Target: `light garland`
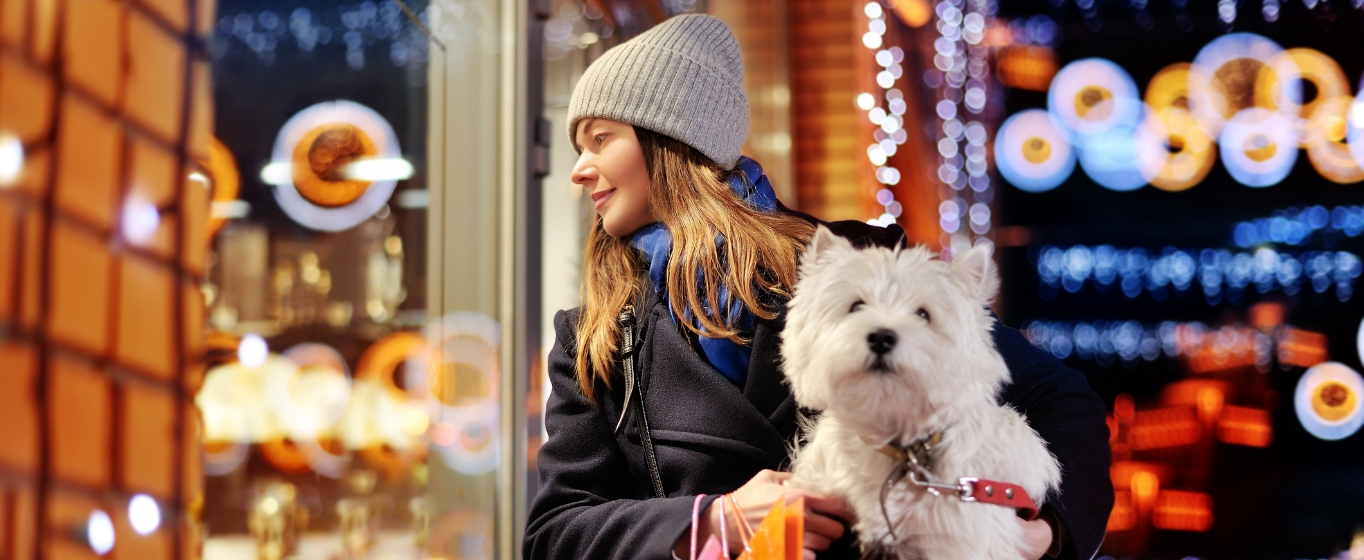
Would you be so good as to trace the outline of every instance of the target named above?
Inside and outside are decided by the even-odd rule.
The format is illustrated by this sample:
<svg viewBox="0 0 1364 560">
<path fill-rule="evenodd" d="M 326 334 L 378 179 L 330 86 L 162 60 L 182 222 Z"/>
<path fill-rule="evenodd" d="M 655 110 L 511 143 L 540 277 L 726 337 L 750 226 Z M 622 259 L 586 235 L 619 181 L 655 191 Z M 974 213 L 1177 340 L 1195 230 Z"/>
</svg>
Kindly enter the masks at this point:
<svg viewBox="0 0 1364 560">
<path fill-rule="evenodd" d="M 1277 290 L 1292 297 L 1308 287 L 1315 293 L 1324 294 L 1334 285 L 1336 298 L 1342 302 L 1349 300 L 1358 279 L 1364 271 L 1364 265 L 1356 254 L 1344 251 L 1313 251 L 1291 254 L 1263 247 L 1250 252 L 1234 252 L 1223 249 L 1205 249 L 1198 251 L 1167 248 L 1160 252 L 1149 252 L 1141 248 L 1123 249 L 1105 245 L 1090 248 L 1082 244 L 1066 248 L 1047 246 L 1042 248 L 1035 264 L 1041 283 L 1039 290 L 1045 299 L 1055 298 L 1060 289 L 1076 294 L 1088 282 L 1101 292 L 1111 289 L 1115 284 L 1126 297 L 1136 299 L 1144 290 L 1157 300 L 1168 298 L 1171 289 L 1181 293 L 1188 291 L 1196 283 L 1200 285 L 1208 304 L 1217 305 L 1225 297 L 1236 303 L 1250 288 L 1262 294 Z"/>
<path fill-rule="evenodd" d="M 868 30 L 862 37 L 862 44 L 873 52 L 877 64 L 881 69 L 876 76 L 876 81 L 881 90 L 879 95 L 863 92 L 856 97 L 857 107 L 866 112 L 869 120 L 878 127 L 873 134 L 874 142 L 867 147 L 867 155 L 874 167 L 877 180 L 884 186 L 877 191 L 876 198 L 885 211 L 879 216 L 868 220 L 869 224 L 884 227 L 896 222 L 903 211 L 902 205 L 896 200 L 889 186 L 898 184 L 902 178 L 900 170 L 889 164 L 888 160 L 908 138 L 903 117 L 908 105 L 904 93 L 894 85 L 904 74 L 903 66 L 904 52 L 898 47 L 882 48 L 888 23 L 886 10 L 878 0 L 864 5 L 864 12 L 869 19 Z"/>
<path fill-rule="evenodd" d="M 989 49 L 984 43 L 986 31 L 993 23 L 997 6 L 995 0 L 942 0 L 935 5 L 936 26 L 940 36 L 934 41 L 935 55 L 932 60 L 937 70 L 929 70 L 925 78 L 927 85 L 938 88 L 938 100 L 935 107 L 938 118 L 937 150 L 939 154 L 938 179 L 950 189 L 940 189 L 942 203 L 939 208 L 943 258 L 948 258 L 975 245 L 993 243 L 991 206 L 994 196 L 987 161 L 988 130 L 982 118 L 989 98 Z"/>
</svg>

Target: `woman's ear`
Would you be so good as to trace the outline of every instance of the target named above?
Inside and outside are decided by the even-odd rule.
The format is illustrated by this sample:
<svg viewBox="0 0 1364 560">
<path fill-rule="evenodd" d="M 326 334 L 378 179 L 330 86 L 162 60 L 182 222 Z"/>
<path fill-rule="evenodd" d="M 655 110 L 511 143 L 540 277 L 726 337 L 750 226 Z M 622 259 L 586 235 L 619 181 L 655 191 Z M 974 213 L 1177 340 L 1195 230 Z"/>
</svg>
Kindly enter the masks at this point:
<svg viewBox="0 0 1364 560">
<path fill-rule="evenodd" d="M 995 297 L 999 291 L 1000 283 L 997 271 L 991 257 L 991 245 L 978 245 L 956 256 L 951 263 L 951 271 L 966 283 L 983 304 L 988 305 Z"/>
</svg>

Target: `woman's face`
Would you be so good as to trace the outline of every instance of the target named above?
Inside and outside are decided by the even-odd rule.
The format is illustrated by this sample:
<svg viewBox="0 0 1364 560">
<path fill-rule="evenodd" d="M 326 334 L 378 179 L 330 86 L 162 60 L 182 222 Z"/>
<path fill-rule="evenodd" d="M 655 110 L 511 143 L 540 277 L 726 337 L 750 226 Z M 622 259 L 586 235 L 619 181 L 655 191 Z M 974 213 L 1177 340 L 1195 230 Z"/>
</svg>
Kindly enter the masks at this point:
<svg viewBox="0 0 1364 560">
<path fill-rule="evenodd" d="M 645 226 L 657 221 L 652 214 L 649 203 L 650 177 L 644 161 L 643 152 L 633 127 L 627 124 L 604 119 L 584 119 L 578 123 L 574 140 L 580 155 L 571 175 L 572 181 L 584 187 L 593 200 L 597 214 L 601 215 L 606 233 L 617 238 L 630 235 Z"/>
</svg>

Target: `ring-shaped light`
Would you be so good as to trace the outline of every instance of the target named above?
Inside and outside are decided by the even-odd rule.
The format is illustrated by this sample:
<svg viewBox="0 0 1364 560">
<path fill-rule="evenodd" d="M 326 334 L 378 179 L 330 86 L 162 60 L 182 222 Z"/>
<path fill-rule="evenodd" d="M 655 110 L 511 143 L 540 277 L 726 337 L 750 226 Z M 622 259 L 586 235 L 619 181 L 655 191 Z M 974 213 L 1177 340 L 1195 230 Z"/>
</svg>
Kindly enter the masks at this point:
<svg viewBox="0 0 1364 560">
<path fill-rule="evenodd" d="M 1350 145 L 1345 142 L 1348 132 L 1347 121 L 1353 98 L 1345 96 L 1315 101 L 1315 107 L 1303 130 L 1304 138 L 1301 142 L 1312 165 L 1324 178 L 1339 184 L 1350 184 L 1364 180 L 1364 168 L 1355 158 Z"/>
<path fill-rule="evenodd" d="M 1164 141 L 1168 154 L 1165 162 L 1158 173 L 1149 182 L 1156 188 L 1170 192 L 1177 192 L 1189 189 L 1201 182 L 1211 170 L 1216 159 L 1217 147 L 1189 110 L 1173 105 L 1155 111 L 1164 127 L 1166 135 Z"/>
<path fill-rule="evenodd" d="M 1226 123 L 1219 138 L 1220 157 L 1235 181 L 1250 187 L 1266 187 L 1274 185 L 1283 180 L 1292 169 L 1298 155 L 1298 143 L 1296 130 L 1291 121 L 1280 114 L 1263 108 L 1253 107 L 1239 112 Z"/>
<path fill-rule="evenodd" d="M 1359 374 L 1347 366 L 1334 362 L 1324 362 L 1309 369 L 1300 379 L 1295 389 L 1294 408 L 1301 425 L 1314 437 L 1330 441 L 1343 439 L 1356 433 L 1364 422 L 1364 381 Z"/>
<path fill-rule="evenodd" d="M 1302 147 L 1308 147 L 1309 137 L 1308 130 L 1312 116 L 1323 103 L 1331 102 L 1337 98 L 1350 96 L 1350 87 L 1344 72 L 1336 61 L 1322 52 L 1308 48 L 1291 48 L 1278 55 L 1270 64 L 1270 68 L 1277 68 L 1290 63 L 1298 70 L 1302 81 L 1309 83 L 1316 89 L 1316 95 L 1302 104 L 1297 122 Z M 1277 72 L 1261 72 L 1256 88 L 1257 93 L 1274 91 L 1273 79 Z M 1287 58 L 1289 62 L 1283 62 L 1281 58 Z"/>
<path fill-rule="evenodd" d="M 276 164 L 294 165 L 295 153 L 306 139 L 315 137 L 319 128 L 332 123 L 346 123 L 362 131 L 378 158 L 399 159 L 401 154 L 396 134 L 387 121 L 373 109 L 351 101 L 340 100 L 316 104 L 301 111 L 288 120 L 278 134 L 272 153 L 272 161 Z M 277 201 L 286 214 L 301 225 L 320 231 L 343 231 L 359 224 L 379 210 L 390 199 L 398 181 L 389 179 L 372 181 L 352 202 L 336 207 L 325 207 L 309 201 L 295 185 L 295 174 L 291 172 L 277 177 L 273 190 Z"/>
<path fill-rule="evenodd" d="M 1202 48 L 1194 59 L 1189 76 L 1189 107 L 1211 136 L 1220 137 L 1223 127 L 1237 114 L 1244 109 L 1255 107 L 1280 113 L 1286 119 L 1298 119 L 1301 100 L 1300 73 L 1291 56 L 1281 56 L 1284 51 L 1277 43 L 1265 37 L 1251 33 L 1239 32 L 1222 36 L 1212 41 Z"/>
<path fill-rule="evenodd" d="M 1018 113 L 1008 118 L 996 134 L 995 145 L 995 157 L 998 168 L 1004 179 L 1019 189 L 1029 192 L 1044 192 L 1055 188 L 1067 179 L 1073 171 L 1076 160 L 1074 151 L 1068 136 L 1061 128 L 1051 114 L 1041 109 L 1030 109 Z"/>
<path fill-rule="evenodd" d="M 1134 104 L 1143 118 L 1132 124 L 1122 123 L 1099 134 L 1079 136 L 1077 140 L 1080 166 L 1091 179 L 1107 189 L 1123 192 L 1139 189 L 1147 184 L 1158 175 L 1167 162 L 1169 152 L 1166 146 L 1167 134 L 1159 117 L 1139 101 L 1125 101 Z"/>
<path fill-rule="evenodd" d="M 1048 110 L 1054 115 L 1071 131 L 1080 135 L 1096 135 L 1121 125 L 1134 125 L 1141 118 L 1140 99 L 1135 83 L 1124 69 L 1109 60 L 1098 58 L 1086 58 L 1069 63 L 1056 74 L 1049 89 L 1048 98 Z"/>
</svg>

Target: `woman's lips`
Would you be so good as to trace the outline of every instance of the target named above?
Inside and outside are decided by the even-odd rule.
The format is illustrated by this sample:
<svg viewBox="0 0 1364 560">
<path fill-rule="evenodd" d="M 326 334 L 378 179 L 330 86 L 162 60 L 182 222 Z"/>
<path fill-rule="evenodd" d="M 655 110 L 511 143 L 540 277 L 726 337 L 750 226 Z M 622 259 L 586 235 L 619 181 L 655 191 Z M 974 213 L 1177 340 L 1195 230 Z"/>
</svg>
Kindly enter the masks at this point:
<svg viewBox="0 0 1364 560">
<path fill-rule="evenodd" d="M 601 211 L 603 204 L 615 191 L 614 187 L 609 189 L 592 193 L 591 197 L 594 201 L 594 206 L 596 211 Z"/>
</svg>

